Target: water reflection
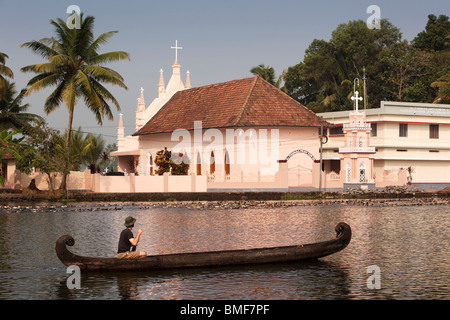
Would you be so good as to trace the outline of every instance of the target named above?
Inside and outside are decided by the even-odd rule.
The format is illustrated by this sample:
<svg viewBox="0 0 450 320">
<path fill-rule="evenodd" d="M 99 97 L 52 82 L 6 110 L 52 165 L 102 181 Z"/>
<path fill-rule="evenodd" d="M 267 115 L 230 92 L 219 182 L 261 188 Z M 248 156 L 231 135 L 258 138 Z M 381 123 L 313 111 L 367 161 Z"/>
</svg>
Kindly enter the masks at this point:
<svg viewBox="0 0 450 320">
<path fill-rule="evenodd" d="M 117 211 L 95 212 L 55 212 L 0 214 L 0 299 L 240 299 L 449 299 L 449 261 L 450 245 L 448 237 L 450 210 L 448 206 L 398 207 L 366 207 L 335 205 L 329 206 L 225 210 L 166 209 L 141 209 L 130 206 Z M 144 230 L 140 244 L 141 249 L 151 254 L 235 249 L 277 246 L 323 241 L 335 237 L 334 226 L 343 220 L 352 227 L 353 239 L 345 250 L 314 263 L 296 263 L 256 266 L 147 272 L 82 274 L 82 288 L 78 290 L 67 290 L 65 268 L 56 257 L 54 247 L 56 239 L 63 234 L 71 234 L 77 242 L 71 250 L 77 254 L 89 256 L 115 256 L 119 235 L 128 214 L 137 218 L 136 228 Z M 366 287 L 368 265 L 378 265 L 381 270 L 381 290 L 371 290 Z"/>
</svg>

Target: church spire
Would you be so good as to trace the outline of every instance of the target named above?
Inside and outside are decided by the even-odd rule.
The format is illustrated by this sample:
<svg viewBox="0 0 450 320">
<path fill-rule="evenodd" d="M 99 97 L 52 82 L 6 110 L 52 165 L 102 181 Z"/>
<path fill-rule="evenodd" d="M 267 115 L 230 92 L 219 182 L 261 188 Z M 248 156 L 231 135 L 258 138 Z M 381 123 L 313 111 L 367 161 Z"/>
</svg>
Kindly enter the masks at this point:
<svg viewBox="0 0 450 320">
<path fill-rule="evenodd" d="M 136 130 L 139 130 L 143 125 L 145 109 L 146 109 L 145 104 L 144 96 L 143 92 L 144 90 L 141 86 L 140 91 L 140 98 L 137 99 L 138 101 L 136 113 Z"/>
<path fill-rule="evenodd" d="M 185 89 L 190 89 L 191 87 L 190 77 L 190 73 L 188 69 L 186 77 Z"/>
<path fill-rule="evenodd" d="M 125 146 L 125 141 L 124 130 L 122 114 L 121 112 L 119 118 L 118 133 L 117 142 L 118 150 L 123 149 Z"/>
<path fill-rule="evenodd" d="M 176 50 L 175 62 L 172 66 L 173 72 L 168 84 L 166 88 L 166 92 L 170 95 L 178 91 L 183 90 L 185 89 L 184 85 L 181 79 L 181 75 L 180 72 L 181 66 L 178 62 L 178 50 L 183 48 L 182 47 L 178 47 L 178 43 L 176 39 L 176 43 L 175 47 L 171 47 L 171 48 Z"/>
<path fill-rule="evenodd" d="M 174 48 L 172 45 L 171 49 L 175 49 L 175 61 L 174 65 L 177 64 L 178 64 L 178 51 L 179 49 L 183 49 L 182 47 L 178 47 L 178 42 L 176 39 L 176 43 Z"/>
<path fill-rule="evenodd" d="M 145 103 L 144 96 L 143 92 L 144 90 L 141 86 L 140 91 L 141 91 L 140 95 L 140 98 L 138 99 L 137 112 L 141 112 L 145 111 Z"/>
<path fill-rule="evenodd" d="M 161 68 L 160 73 L 160 77 L 158 87 L 158 92 L 160 98 L 165 92 L 165 87 L 163 74 L 163 70 Z"/>
</svg>

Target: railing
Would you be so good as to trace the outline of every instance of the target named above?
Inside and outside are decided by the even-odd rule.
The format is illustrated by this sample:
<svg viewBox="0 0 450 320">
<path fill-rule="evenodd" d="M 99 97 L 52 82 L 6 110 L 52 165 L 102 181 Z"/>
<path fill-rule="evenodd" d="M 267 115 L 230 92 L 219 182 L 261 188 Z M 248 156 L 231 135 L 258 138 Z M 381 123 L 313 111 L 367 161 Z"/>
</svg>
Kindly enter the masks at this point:
<svg viewBox="0 0 450 320">
<path fill-rule="evenodd" d="M 371 125 L 370 123 L 345 123 L 347 124 L 343 124 L 343 130 L 372 130 Z"/>
<path fill-rule="evenodd" d="M 375 153 L 375 147 L 340 147 L 339 149 L 339 153 Z"/>
</svg>

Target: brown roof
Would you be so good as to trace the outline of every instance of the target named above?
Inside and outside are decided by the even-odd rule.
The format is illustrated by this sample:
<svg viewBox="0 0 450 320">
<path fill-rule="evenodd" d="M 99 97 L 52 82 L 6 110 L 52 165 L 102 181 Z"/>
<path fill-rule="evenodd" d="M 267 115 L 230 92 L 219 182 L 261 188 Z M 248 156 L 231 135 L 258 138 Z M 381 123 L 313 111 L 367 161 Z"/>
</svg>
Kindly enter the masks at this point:
<svg viewBox="0 0 450 320">
<path fill-rule="evenodd" d="M 5 149 L 4 149 L 2 153 L 1 159 L 4 160 L 14 160 L 15 158 L 15 157 L 9 150 Z"/>
<path fill-rule="evenodd" d="M 194 121 L 202 121 L 202 128 L 248 127 L 265 126 L 320 127 L 320 118 L 313 112 L 286 94 L 264 80 L 258 76 L 204 86 L 177 92 L 140 130 L 133 134 L 134 136 L 170 132 L 179 129 L 194 130 Z M 324 120 L 324 125 L 329 124 Z"/>
</svg>

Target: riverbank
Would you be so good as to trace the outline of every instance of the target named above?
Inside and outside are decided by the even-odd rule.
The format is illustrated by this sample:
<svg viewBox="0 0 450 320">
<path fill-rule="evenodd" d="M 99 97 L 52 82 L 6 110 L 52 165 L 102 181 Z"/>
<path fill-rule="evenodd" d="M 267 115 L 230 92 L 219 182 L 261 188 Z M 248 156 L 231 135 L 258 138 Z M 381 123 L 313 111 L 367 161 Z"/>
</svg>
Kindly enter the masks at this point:
<svg viewBox="0 0 450 320">
<path fill-rule="evenodd" d="M 248 195 L 243 195 L 237 200 L 178 200 L 174 198 L 168 198 L 161 201 L 149 200 L 129 201 L 127 195 L 122 195 L 121 201 L 115 200 L 107 200 L 102 197 L 101 200 L 93 201 L 92 196 L 88 202 L 84 198 L 79 201 L 56 201 L 52 202 L 46 201 L 16 201 L 2 202 L 0 209 L 0 213 L 41 212 L 69 212 L 92 211 L 114 211 L 130 209 L 137 210 L 142 210 L 154 208 L 173 208 L 203 210 L 221 210 L 279 208 L 313 206 L 355 206 L 378 207 L 411 206 L 445 206 L 450 205 L 450 197 L 435 196 L 417 197 L 403 197 L 399 196 L 395 197 L 363 198 L 339 198 L 327 197 L 327 194 L 323 197 L 319 199 L 293 199 L 271 200 L 249 199 Z M 304 198 L 305 194 L 291 194 L 290 192 L 289 197 L 300 196 Z"/>
<path fill-rule="evenodd" d="M 442 199 L 450 199 L 450 187 L 436 192 L 427 192 L 416 187 L 412 186 L 390 186 L 382 189 L 364 190 L 357 188 L 346 189 L 345 191 L 307 192 L 270 191 L 260 192 L 249 192 L 245 191 L 239 192 L 210 192 L 188 193 L 98 193 L 79 191 L 71 191 L 67 193 L 63 193 L 59 191 L 52 192 L 27 190 L 19 191 L 6 191 L 0 192 L 0 204 L 17 203 L 28 203 L 45 202 L 49 203 L 60 202 L 68 203 L 75 202 L 173 202 L 200 201 L 268 201 L 311 200 L 340 199 L 344 200 L 355 199 L 367 200 L 382 199 L 425 199 L 429 198 Z"/>
</svg>

